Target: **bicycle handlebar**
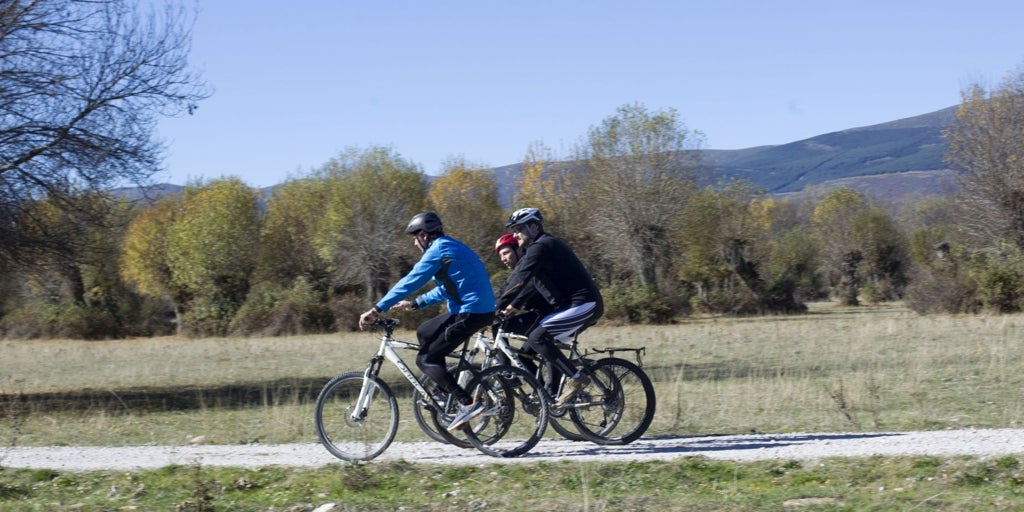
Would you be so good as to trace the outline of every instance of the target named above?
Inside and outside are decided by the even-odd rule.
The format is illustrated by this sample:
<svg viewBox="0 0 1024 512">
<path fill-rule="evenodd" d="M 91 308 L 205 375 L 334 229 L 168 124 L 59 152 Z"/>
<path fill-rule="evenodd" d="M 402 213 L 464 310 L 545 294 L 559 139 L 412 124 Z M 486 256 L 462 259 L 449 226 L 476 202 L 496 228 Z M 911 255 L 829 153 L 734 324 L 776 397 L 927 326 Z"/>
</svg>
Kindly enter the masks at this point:
<svg viewBox="0 0 1024 512">
<path fill-rule="evenodd" d="M 399 319 L 379 316 L 370 324 L 371 329 L 379 328 L 383 328 L 388 336 L 392 334 L 396 326 L 400 324 Z"/>
</svg>

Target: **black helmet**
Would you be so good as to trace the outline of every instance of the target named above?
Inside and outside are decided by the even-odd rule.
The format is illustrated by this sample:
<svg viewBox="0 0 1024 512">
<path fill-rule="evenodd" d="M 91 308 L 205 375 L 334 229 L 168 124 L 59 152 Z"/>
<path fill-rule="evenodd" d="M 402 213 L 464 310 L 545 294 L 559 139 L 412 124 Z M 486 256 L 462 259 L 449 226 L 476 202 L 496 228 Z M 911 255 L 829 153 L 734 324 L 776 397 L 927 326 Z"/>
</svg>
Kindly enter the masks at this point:
<svg viewBox="0 0 1024 512">
<path fill-rule="evenodd" d="M 505 226 L 507 228 L 524 224 L 531 221 L 535 221 L 539 223 L 543 222 L 543 217 L 539 209 L 535 208 L 521 208 L 511 214 Z"/>
<path fill-rule="evenodd" d="M 442 228 L 442 221 L 438 214 L 434 212 L 423 212 L 414 216 L 410 221 L 406 229 L 406 234 L 414 234 L 421 230 L 430 233 L 441 230 Z"/>
</svg>

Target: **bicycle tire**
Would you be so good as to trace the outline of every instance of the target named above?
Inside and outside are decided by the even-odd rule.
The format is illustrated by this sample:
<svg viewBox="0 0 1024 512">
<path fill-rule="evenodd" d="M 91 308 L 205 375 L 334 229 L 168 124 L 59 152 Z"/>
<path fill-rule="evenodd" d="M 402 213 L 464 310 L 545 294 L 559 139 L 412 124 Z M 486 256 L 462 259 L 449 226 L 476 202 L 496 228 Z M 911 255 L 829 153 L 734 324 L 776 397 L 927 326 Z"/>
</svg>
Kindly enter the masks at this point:
<svg viewBox="0 0 1024 512">
<path fill-rule="evenodd" d="M 543 436 L 547 426 L 549 400 L 537 379 L 526 371 L 510 366 L 502 365 L 488 368 L 475 377 L 468 388 L 475 400 L 485 403 L 485 413 L 463 426 L 462 431 L 477 449 L 485 454 L 497 457 L 515 457 L 526 453 L 535 446 Z"/>
<path fill-rule="evenodd" d="M 338 458 L 351 461 L 358 460 L 365 461 L 373 459 L 385 451 L 394 439 L 398 429 L 399 413 L 396 397 L 386 383 L 374 376 L 365 377 L 363 372 L 355 371 L 336 376 L 323 387 L 317 398 L 315 412 L 315 425 L 319 439 L 326 449 Z M 369 385 L 371 394 L 368 406 L 358 418 L 353 418 L 353 412 L 365 381 Z"/>
<path fill-rule="evenodd" d="M 625 359 L 610 357 L 595 360 L 585 363 L 584 367 L 592 382 L 575 397 L 571 409 L 574 425 L 584 437 L 599 445 L 623 445 L 631 443 L 642 436 L 650 426 L 656 412 L 656 399 L 653 386 L 649 378 L 638 365 Z"/>
<path fill-rule="evenodd" d="M 567 409 L 563 408 L 555 408 L 553 407 L 549 409 L 548 418 L 548 425 L 559 435 L 568 440 L 576 442 L 585 442 L 591 439 L 581 434 L 575 426 L 576 421 Z M 557 384 L 549 388 L 549 380 L 552 380 L 554 373 L 550 362 L 541 358 L 534 358 L 534 364 L 540 364 L 537 374 L 542 385 L 547 389 L 554 389 L 554 394 L 548 394 L 549 401 L 552 405 L 557 397 L 557 393 L 558 389 Z"/>
<path fill-rule="evenodd" d="M 416 422 L 427 436 L 436 441 L 448 443 L 469 450 L 474 445 L 461 431 L 451 432 L 444 427 L 451 422 L 455 408 L 445 408 L 445 412 L 439 415 L 437 411 L 423 400 L 423 395 L 419 390 L 413 389 L 413 414 L 416 418 Z M 437 388 L 437 384 L 426 376 L 419 381 L 430 394 Z"/>
<path fill-rule="evenodd" d="M 566 409 L 549 408 L 547 421 L 549 426 L 559 435 L 567 440 L 579 442 L 589 441 L 588 437 L 581 435 L 574 426 L 575 421 Z M 530 360 L 537 368 L 536 378 L 543 386 L 546 391 L 548 388 L 548 381 L 552 379 L 553 372 L 550 363 L 537 355 L 532 355 L 519 351 L 517 357 L 522 365 L 524 360 Z M 511 365 L 507 354 L 501 352 L 498 356 L 498 364 L 504 364 Z M 557 396 L 546 392 L 549 403 L 553 403 Z"/>
<path fill-rule="evenodd" d="M 462 448 L 473 448 L 472 444 L 466 437 L 449 432 L 441 426 L 444 422 L 439 420 L 436 409 L 425 403 L 424 396 L 414 388 L 412 397 L 414 418 L 421 429 L 430 439 Z M 420 380 L 421 384 L 431 394 L 437 388 L 437 384 L 431 379 L 424 376 Z M 447 363 L 448 371 L 452 372 L 459 365 L 456 363 Z"/>
</svg>

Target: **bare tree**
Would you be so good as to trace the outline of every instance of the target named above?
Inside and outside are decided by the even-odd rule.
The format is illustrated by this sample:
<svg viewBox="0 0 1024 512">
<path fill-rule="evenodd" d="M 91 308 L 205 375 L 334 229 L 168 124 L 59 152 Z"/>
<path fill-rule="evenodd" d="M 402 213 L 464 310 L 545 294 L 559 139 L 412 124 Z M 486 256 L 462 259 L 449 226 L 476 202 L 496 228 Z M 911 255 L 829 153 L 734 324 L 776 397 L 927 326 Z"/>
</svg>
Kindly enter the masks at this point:
<svg viewBox="0 0 1024 512">
<path fill-rule="evenodd" d="M 368 300 L 377 300 L 389 289 L 396 275 L 404 273 L 419 256 L 404 230 L 412 216 L 423 210 L 427 192 L 426 179 L 417 165 L 403 158 L 391 148 L 376 146 L 364 149 L 350 148 L 326 164 L 318 171 L 328 182 L 327 201 L 314 242 L 320 257 L 334 264 L 333 272 L 339 287 L 362 286 Z"/>
<path fill-rule="evenodd" d="M 697 175 L 701 165 L 699 150 L 703 136 L 700 132 L 691 132 L 683 126 L 674 109 L 651 113 L 639 104 L 621 106 L 616 113 L 589 131 L 587 143 L 580 149 L 580 161 L 586 162 L 587 186 L 591 199 L 588 205 L 593 232 L 609 256 L 625 269 L 629 269 L 644 288 L 658 288 L 658 271 L 668 264 L 668 231 L 676 222 L 686 204 L 687 198 L 696 191 Z"/>
<path fill-rule="evenodd" d="M 61 201 L 80 192 L 127 184 L 145 184 L 159 169 L 164 147 L 153 135 L 159 117 L 192 113 L 199 101 L 210 95 L 205 86 L 187 65 L 192 20 L 180 5 L 143 11 L 130 0 L 4 0 L 0 2 L 0 234 L 5 242 L 0 248 L 3 257 L 16 258 L 23 249 L 53 242 L 32 236 L 31 202 L 45 197 L 72 209 L 74 201 Z"/>
<path fill-rule="evenodd" d="M 963 190 L 962 203 L 968 213 L 963 220 L 969 236 L 978 247 L 990 247 L 999 239 L 1009 240 L 1024 248 L 1024 65 L 1012 73 L 997 87 L 989 91 L 977 83 L 962 93 L 963 101 L 957 112 L 955 121 L 946 134 L 949 141 L 949 150 L 946 156 L 947 162 L 959 171 Z"/>
</svg>

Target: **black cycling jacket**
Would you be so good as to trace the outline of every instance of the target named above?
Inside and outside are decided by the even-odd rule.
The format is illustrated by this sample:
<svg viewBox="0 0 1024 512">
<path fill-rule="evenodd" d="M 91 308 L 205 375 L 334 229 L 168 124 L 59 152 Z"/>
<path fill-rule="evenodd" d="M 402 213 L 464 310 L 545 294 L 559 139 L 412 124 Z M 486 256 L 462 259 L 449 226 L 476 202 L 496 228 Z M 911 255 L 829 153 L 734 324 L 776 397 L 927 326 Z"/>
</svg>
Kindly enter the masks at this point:
<svg viewBox="0 0 1024 512">
<path fill-rule="evenodd" d="M 603 301 L 597 285 L 571 248 L 563 240 L 543 232 L 525 248 L 525 253 L 514 269 L 513 273 L 499 293 L 498 305 L 500 309 L 510 305 L 518 309 L 529 309 L 528 304 L 537 298 L 530 297 L 535 293 L 554 310 L 560 310 L 589 302 L 596 302 L 603 311 Z"/>
</svg>

